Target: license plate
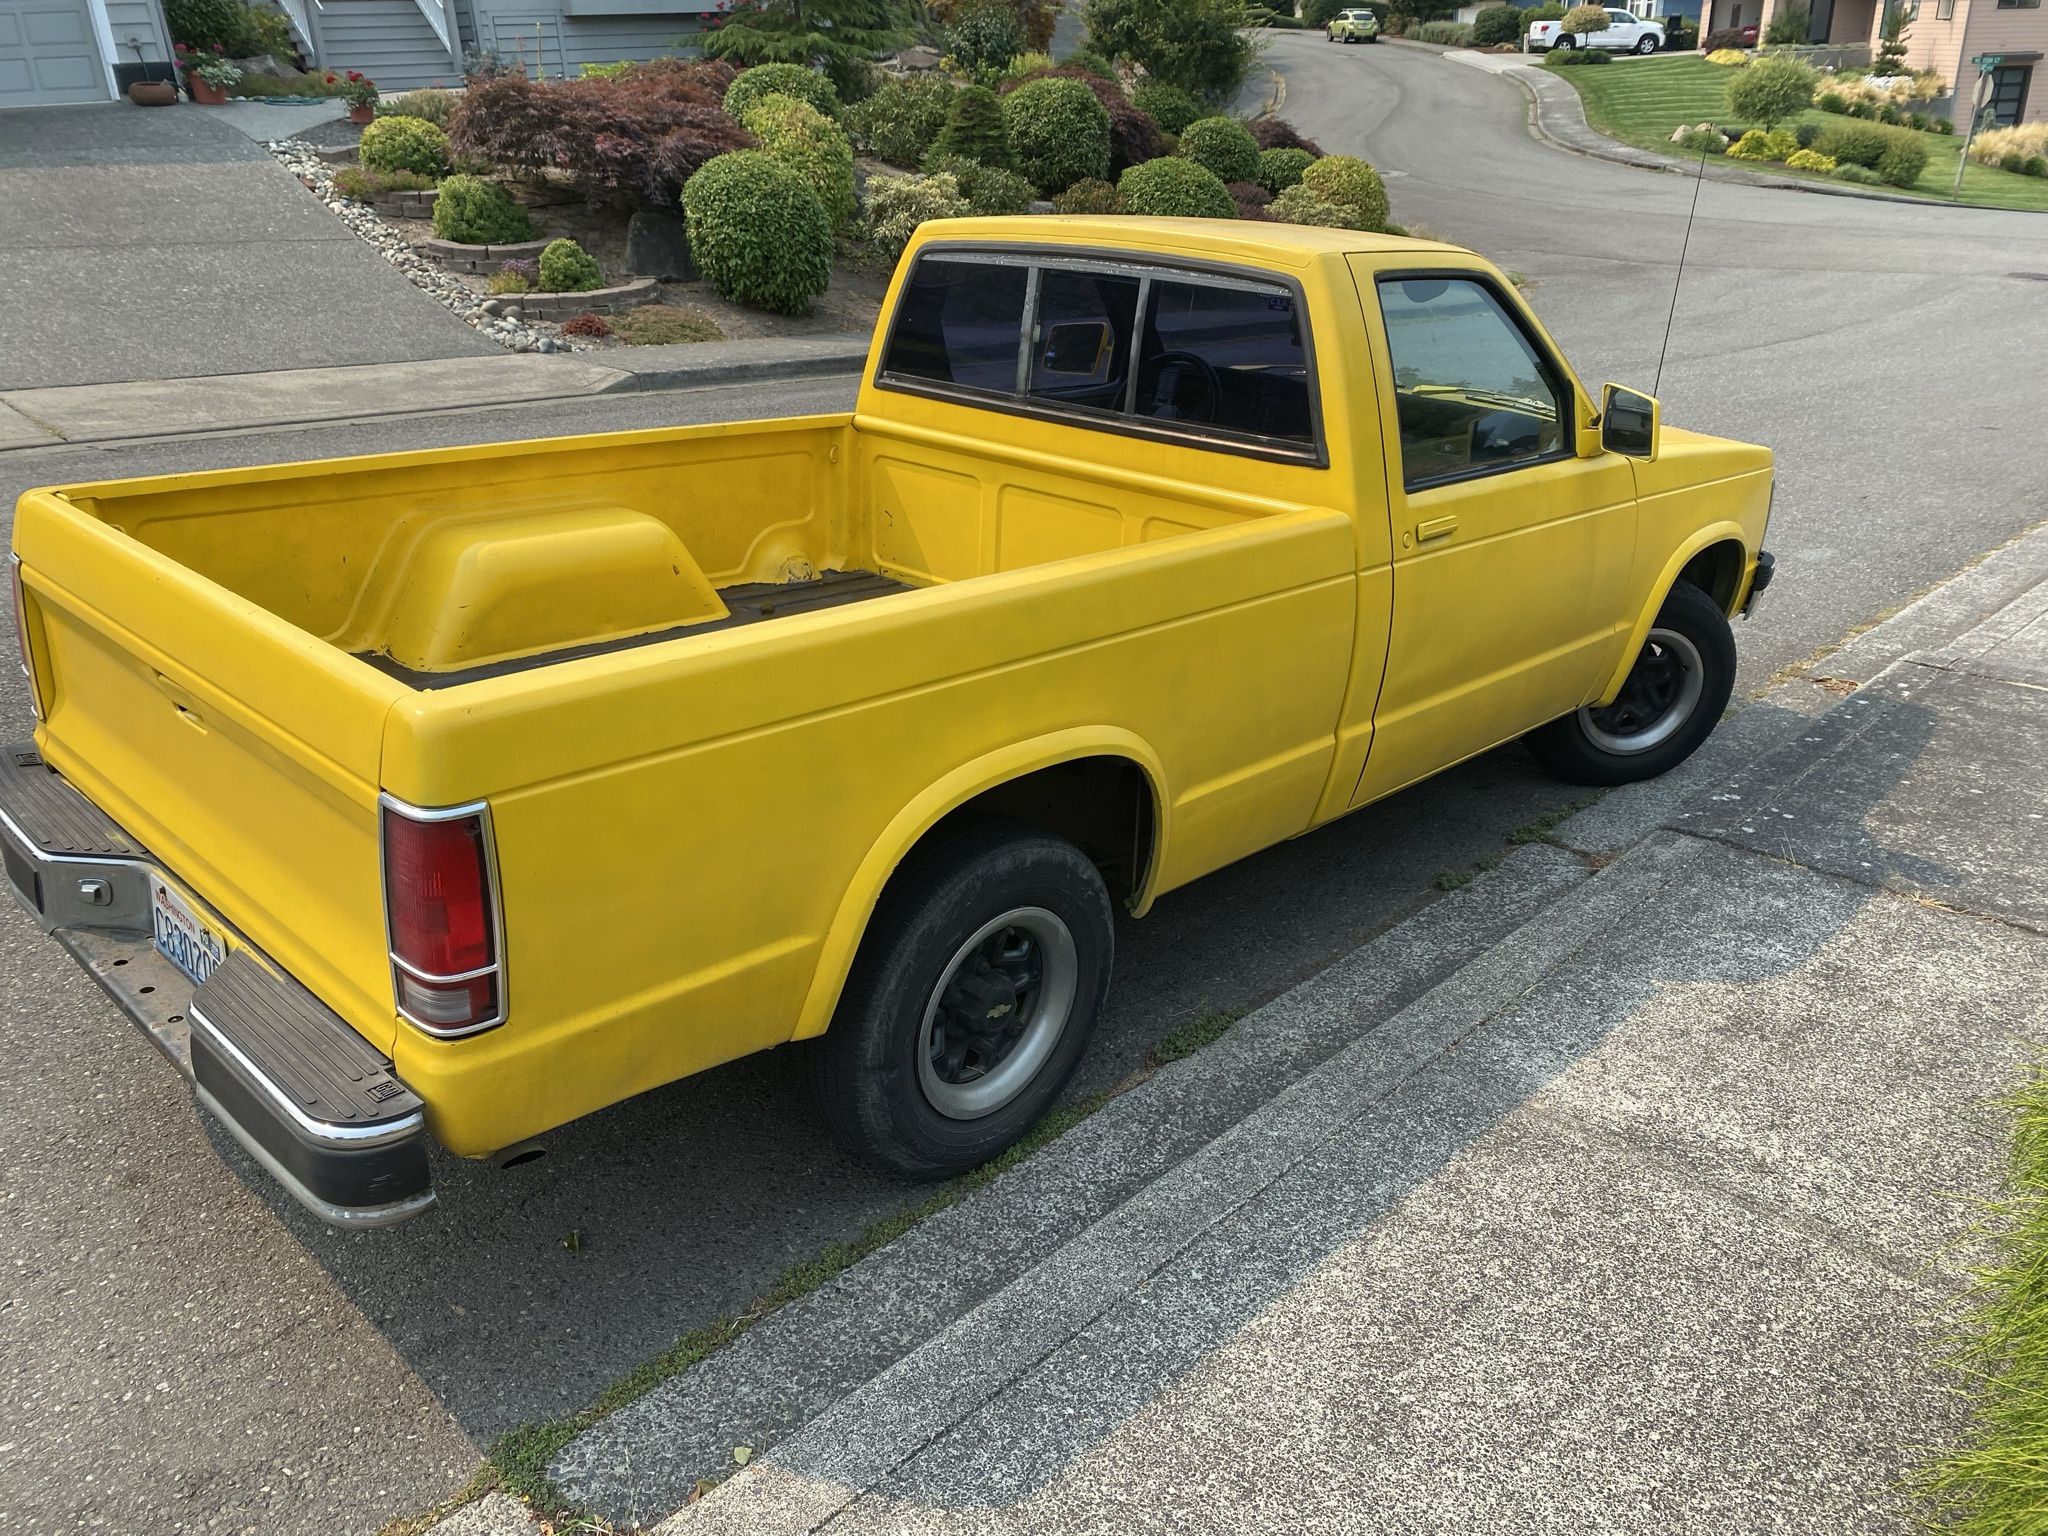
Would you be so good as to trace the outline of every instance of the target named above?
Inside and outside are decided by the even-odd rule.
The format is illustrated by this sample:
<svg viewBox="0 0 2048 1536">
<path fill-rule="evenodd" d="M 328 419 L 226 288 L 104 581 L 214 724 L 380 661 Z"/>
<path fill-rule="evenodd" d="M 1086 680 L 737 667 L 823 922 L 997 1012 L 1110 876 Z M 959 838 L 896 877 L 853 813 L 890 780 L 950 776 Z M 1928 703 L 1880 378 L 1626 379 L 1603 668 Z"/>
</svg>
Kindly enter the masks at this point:
<svg viewBox="0 0 2048 1536">
<path fill-rule="evenodd" d="M 195 914 L 185 900 L 161 880 L 151 877 L 153 941 L 156 949 L 197 984 L 204 984 L 213 970 L 226 957 L 222 938 Z"/>
</svg>

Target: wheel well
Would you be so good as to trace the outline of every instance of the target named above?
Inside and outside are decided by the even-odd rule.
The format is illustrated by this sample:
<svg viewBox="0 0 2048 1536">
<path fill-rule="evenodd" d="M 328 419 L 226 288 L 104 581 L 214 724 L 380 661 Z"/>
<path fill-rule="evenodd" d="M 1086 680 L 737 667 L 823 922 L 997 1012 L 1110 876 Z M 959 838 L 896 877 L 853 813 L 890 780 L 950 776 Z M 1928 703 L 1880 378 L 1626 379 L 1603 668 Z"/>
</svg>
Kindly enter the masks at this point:
<svg viewBox="0 0 2048 1536">
<path fill-rule="evenodd" d="M 1726 614 L 1731 609 L 1746 565 L 1746 551 L 1740 541 L 1726 540 L 1701 550 L 1688 561 L 1678 579 L 1692 584 L 1707 593 Z"/>
<path fill-rule="evenodd" d="M 1115 898 L 1126 903 L 1135 898 L 1151 867 L 1158 823 L 1152 788 L 1144 771 L 1131 759 L 1113 756 L 1096 756 L 1059 763 L 985 790 L 946 815 L 920 839 L 920 845 L 949 831 L 962 820 L 993 816 L 1017 822 L 1059 837 L 1077 846 L 1096 864 Z"/>
</svg>

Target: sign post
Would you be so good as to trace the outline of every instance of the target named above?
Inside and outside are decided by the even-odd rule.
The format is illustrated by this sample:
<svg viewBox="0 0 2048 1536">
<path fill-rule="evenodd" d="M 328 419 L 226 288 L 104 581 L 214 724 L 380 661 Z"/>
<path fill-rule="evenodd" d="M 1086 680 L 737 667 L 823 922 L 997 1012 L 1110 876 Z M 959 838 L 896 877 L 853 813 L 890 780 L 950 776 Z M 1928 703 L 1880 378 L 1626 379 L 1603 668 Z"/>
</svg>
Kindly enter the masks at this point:
<svg viewBox="0 0 2048 1536">
<path fill-rule="evenodd" d="M 1993 73 L 2003 62 L 2003 54 L 1983 54 L 1972 59 L 1980 71 L 1973 95 L 1970 115 L 1959 157 L 1952 197 L 1959 197 L 1965 168 L 1968 162 L 1968 151 L 1979 121 L 1993 94 Z"/>
</svg>

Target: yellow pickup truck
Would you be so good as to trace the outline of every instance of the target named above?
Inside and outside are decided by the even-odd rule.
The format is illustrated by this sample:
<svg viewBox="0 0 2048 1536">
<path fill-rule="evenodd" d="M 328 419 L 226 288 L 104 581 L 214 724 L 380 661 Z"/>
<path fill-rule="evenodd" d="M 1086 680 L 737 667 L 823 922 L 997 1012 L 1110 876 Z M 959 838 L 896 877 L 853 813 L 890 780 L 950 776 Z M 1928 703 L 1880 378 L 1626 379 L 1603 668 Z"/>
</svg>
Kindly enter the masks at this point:
<svg viewBox="0 0 2048 1536">
<path fill-rule="evenodd" d="M 199 1101 L 300 1201 L 333 1223 L 388 1224 L 432 1202 L 428 1137 L 466 1158 L 503 1154 L 578 1116 L 749 1052 L 803 1041 L 830 1124 L 868 1159 L 909 1178 L 944 1177 L 994 1156 L 1049 1108 L 1086 1046 L 1111 978 L 1113 905 L 1141 914 L 1163 893 L 1520 735 L 1564 777 L 1610 784 L 1660 773 L 1693 752 L 1722 714 L 1735 666 L 1730 622 L 1768 581 L 1769 452 L 1661 426 L 1653 400 L 1612 387 L 1592 399 L 1516 292 L 1487 261 L 1448 245 L 1351 231 L 1200 220 L 1036 217 L 927 223 L 895 273 L 854 411 L 37 489 L 19 501 L 13 596 L 38 725 L 0 764 L 0 844 L 21 901 L 191 1078 Z"/>
</svg>

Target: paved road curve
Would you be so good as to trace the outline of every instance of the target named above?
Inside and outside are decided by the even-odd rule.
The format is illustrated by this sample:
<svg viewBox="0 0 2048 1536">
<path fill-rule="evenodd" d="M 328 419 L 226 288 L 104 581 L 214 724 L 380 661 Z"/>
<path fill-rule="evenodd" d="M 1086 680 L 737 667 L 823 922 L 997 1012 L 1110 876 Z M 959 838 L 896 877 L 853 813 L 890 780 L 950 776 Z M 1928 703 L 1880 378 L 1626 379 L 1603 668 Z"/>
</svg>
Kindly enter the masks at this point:
<svg viewBox="0 0 2048 1536">
<path fill-rule="evenodd" d="M 477 1445 L 517 1423 L 570 1410 L 684 1331 L 747 1302 L 786 1265 L 913 1199 L 827 1151 L 784 1060 L 742 1063 L 595 1117 L 555 1139 L 552 1158 L 516 1175 L 445 1165 L 441 1212 L 394 1233 L 338 1235 L 305 1220 L 238 1156 L 225 1163 L 172 1076 L 82 978 L 10 910 L 0 921 L 0 1038 L 17 1098 L 0 1131 L 0 1524 L 20 1529 L 365 1531 L 443 1495 L 469 1472 Z M 1708 184 L 1664 391 L 1675 420 L 1777 443 L 1786 471 L 1773 542 L 1789 559 L 1776 602 L 1739 636 L 1753 682 L 2047 513 L 2028 450 L 2043 401 L 2043 290 L 2000 275 L 2047 264 L 2048 220 L 1917 210 Z M 1689 186 L 1551 151 L 1525 137 L 1518 87 L 1415 49 L 1332 49 L 1311 38 L 1282 38 L 1273 55 L 1290 80 L 1288 114 L 1332 149 L 1361 150 L 1392 171 L 1396 215 L 1475 243 L 1536 280 L 1536 304 L 1590 376 L 1649 382 Z M 1570 797 L 1509 748 L 1390 803 L 1200 883 L 1120 935 L 1120 989 L 1083 1086 L 1111 1083 L 1183 1019 L 1266 997 L 1429 899 L 1431 876 L 1497 850 L 1505 831 Z M 808 384 L 584 403 L 138 448 L 0 456 L 0 505 L 37 482 L 840 406 L 844 385 Z M 27 714 L 14 681 L 0 682 L 7 721 L 25 735 Z"/>
</svg>

